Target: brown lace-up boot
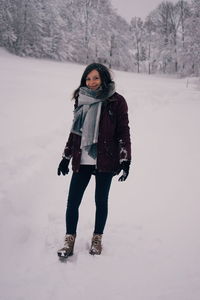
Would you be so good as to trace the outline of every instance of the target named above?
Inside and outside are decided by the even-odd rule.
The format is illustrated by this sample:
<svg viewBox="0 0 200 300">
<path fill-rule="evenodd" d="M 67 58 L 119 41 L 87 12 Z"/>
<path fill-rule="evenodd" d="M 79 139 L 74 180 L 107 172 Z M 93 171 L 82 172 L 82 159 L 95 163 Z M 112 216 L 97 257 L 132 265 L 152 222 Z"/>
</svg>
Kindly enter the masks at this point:
<svg viewBox="0 0 200 300">
<path fill-rule="evenodd" d="M 67 258 L 69 256 L 73 255 L 74 246 L 76 235 L 66 234 L 65 237 L 64 243 L 64 247 L 57 251 L 58 256 L 62 258 Z"/>
<path fill-rule="evenodd" d="M 93 234 L 91 245 L 91 247 L 89 253 L 92 255 L 100 255 L 102 251 L 102 244 L 101 242 L 102 238 L 102 234 Z"/>
</svg>

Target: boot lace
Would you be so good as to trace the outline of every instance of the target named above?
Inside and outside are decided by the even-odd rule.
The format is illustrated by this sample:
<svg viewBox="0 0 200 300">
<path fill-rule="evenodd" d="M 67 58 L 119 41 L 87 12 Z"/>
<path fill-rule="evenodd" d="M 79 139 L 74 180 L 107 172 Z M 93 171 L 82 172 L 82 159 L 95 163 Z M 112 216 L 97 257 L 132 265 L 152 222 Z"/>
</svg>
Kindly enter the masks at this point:
<svg viewBox="0 0 200 300">
<path fill-rule="evenodd" d="M 92 241 L 92 248 L 93 248 L 97 249 L 95 248 L 99 249 L 97 248 L 101 247 L 101 242 L 102 236 L 100 235 L 94 235 Z"/>
<path fill-rule="evenodd" d="M 73 245 L 75 238 L 73 235 L 67 234 L 65 237 L 64 243 L 64 247 L 68 249 L 71 248 L 72 244 Z"/>
</svg>

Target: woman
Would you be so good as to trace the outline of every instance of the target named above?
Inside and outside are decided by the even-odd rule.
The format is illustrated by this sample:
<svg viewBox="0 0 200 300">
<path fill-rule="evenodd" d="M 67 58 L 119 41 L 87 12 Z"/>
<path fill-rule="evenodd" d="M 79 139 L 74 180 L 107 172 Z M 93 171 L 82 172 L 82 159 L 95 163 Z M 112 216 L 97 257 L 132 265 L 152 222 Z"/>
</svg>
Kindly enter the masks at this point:
<svg viewBox="0 0 200 300">
<path fill-rule="evenodd" d="M 101 254 L 102 248 L 101 242 L 108 213 L 108 196 L 113 175 L 119 174 L 121 170 L 123 173 L 118 181 L 125 181 L 128 175 L 131 158 L 131 148 L 127 104 L 124 98 L 115 91 L 115 85 L 111 78 L 109 70 L 102 64 L 94 63 L 87 66 L 82 76 L 80 85 L 75 91 L 73 96 L 75 103 L 74 118 L 71 131 L 64 151 L 63 156 L 58 168 L 58 175 L 62 174 L 65 175 L 69 173 L 69 163 L 71 158 L 73 174 L 71 180 L 68 197 L 66 216 L 66 231 L 64 247 L 57 252 L 58 256 L 63 257 L 67 257 L 73 254 L 74 245 L 76 237 L 76 232 L 78 220 L 78 211 L 85 190 L 93 173 L 96 181 L 95 195 L 96 211 L 94 230 L 89 254 L 96 255 Z"/>
</svg>

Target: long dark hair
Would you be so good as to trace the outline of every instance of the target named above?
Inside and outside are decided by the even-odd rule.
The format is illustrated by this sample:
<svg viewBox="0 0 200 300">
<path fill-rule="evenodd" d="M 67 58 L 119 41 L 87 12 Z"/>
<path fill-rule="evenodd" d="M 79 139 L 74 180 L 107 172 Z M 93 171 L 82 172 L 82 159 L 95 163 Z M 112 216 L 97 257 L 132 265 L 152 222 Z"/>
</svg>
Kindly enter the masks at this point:
<svg viewBox="0 0 200 300">
<path fill-rule="evenodd" d="M 89 65 L 88 65 L 84 71 L 83 73 L 79 87 L 74 91 L 72 100 L 73 99 L 77 100 L 79 94 L 79 90 L 81 86 L 82 87 L 86 86 L 86 80 L 87 76 L 91 71 L 96 70 L 98 71 L 101 79 L 102 84 L 101 85 L 103 89 L 107 88 L 108 84 L 112 82 L 111 74 L 108 68 L 105 66 L 101 64 L 97 63 L 93 63 Z"/>
</svg>

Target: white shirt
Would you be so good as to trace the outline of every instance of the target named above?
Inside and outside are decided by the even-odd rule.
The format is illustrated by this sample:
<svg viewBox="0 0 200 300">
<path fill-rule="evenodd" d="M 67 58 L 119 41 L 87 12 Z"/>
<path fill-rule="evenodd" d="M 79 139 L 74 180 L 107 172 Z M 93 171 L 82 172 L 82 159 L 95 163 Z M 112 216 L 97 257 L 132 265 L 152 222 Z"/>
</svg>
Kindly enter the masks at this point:
<svg viewBox="0 0 200 300">
<path fill-rule="evenodd" d="M 82 149 L 82 152 L 80 164 L 83 165 L 96 165 L 96 159 L 95 159 L 88 155 L 88 152 L 86 150 Z"/>
</svg>

